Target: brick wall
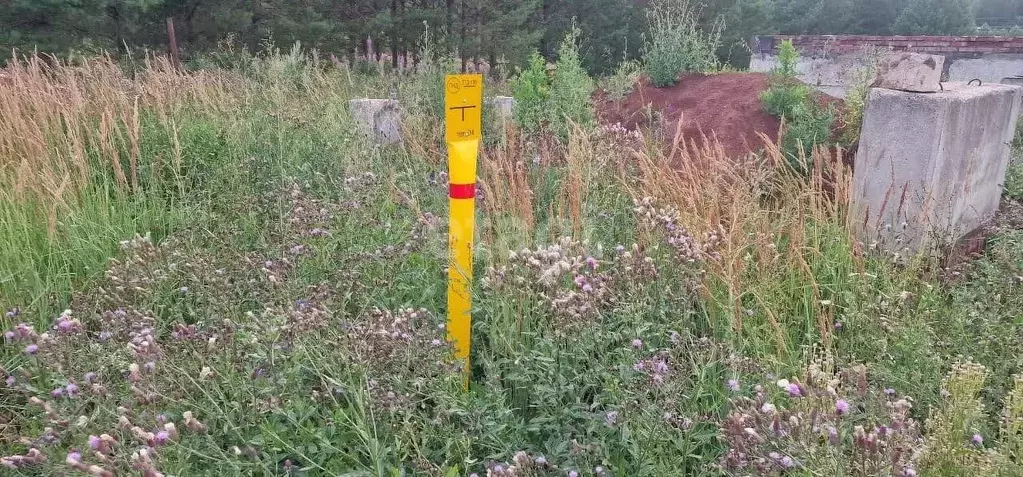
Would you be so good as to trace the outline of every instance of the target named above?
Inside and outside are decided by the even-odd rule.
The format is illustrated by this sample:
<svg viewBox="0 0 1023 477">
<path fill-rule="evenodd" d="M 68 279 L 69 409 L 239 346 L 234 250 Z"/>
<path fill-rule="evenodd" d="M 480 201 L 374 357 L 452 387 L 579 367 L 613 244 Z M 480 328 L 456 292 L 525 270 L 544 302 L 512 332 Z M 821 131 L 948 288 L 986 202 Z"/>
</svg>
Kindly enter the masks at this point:
<svg viewBox="0 0 1023 477">
<path fill-rule="evenodd" d="M 870 36 L 848 35 L 775 35 L 773 36 L 759 36 L 754 39 L 754 51 L 765 54 L 775 53 L 779 44 L 785 40 L 791 40 L 798 51 L 805 54 L 849 53 L 861 51 L 869 47 L 890 49 L 896 51 L 920 52 L 961 57 L 1003 53 L 1012 54 L 1023 54 L 1023 37 L 969 36 L 964 37 L 948 36 Z"/>
</svg>

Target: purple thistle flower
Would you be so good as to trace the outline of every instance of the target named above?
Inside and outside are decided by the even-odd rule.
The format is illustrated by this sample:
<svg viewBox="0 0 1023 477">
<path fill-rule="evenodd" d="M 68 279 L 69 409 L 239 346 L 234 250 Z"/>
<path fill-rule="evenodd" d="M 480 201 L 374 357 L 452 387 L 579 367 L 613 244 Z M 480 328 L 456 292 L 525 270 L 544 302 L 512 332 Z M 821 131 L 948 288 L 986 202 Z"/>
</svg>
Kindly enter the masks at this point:
<svg viewBox="0 0 1023 477">
<path fill-rule="evenodd" d="M 592 270 L 596 270 L 598 267 L 598 261 L 593 257 L 591 256 L 586 258 L 586 263 Z"/>
<path fill-rule="evenodd" d="M 30 344 L 25 347 L 24 352 L 29 355 L 35 355 L 38 351 L 38 345 L 34 344 Z"/>
<path fill-rule="evenodd" d="M 156 433 L 154 438 L 154 442 L 158 444 L 165 444 L 169 440 L 170 436 L 167 431 L 160 431 Z"/>
<path fill-rule="evenodd" d="M 610 426 L 614 426 L 617 421 L 618 415 L 617 411 L 610 411 L 605 414 L 604 420 L 606 425 Z"/>
<path fill-rule="evenodd" d="M 643 343 L 641 339 L 637 338 L 633 339 L 631 344 L 633 348 L 637 349 L 641 349 L 643 347 Z"/>
<path fill-rule="evenodd" d="M 838 445 L 840 441 L 839 438 L 838 433 L 836 428 L 832 426 L 827 426 L 828 438 L 828 442 L 832 445 Z"/>
<path fill-rule="evenodd" d="M 592 293 L 593 289 L 593 287 L 588 283 L 587 283 L 582 286 L 582 291 L 586 293 Z"/>
<path fill-rule="evenodd" d="M 664 380 L 663 376 L 660 374 L 654 374 L 652 377 L 653 384 L 657 386 L 659 386 L 663 384 Z"/>
<path fill-rule="evenodd" d="M 4 333 L 5 338 L 9 341 L 13 341 L 15 338 L 15 333 L 12 331 L 8 331 Z"/>
<path fill-rule="evenodd" d="M 621 252 L 622 254 L 625 250 L 625 247 L 622 245 L 618 245 L 615 247 L 615 251 L 620 254 Z"/>
<path fill-rule="evenodd" d="M 669 370 L 669 368 L 666 362 L 662 361 L 656 361 L 654 365 L 654 369 L 656 373 L 666 374 Z"/>
<path fill-rule="evenodd" d="M 62 319 L 58 321 L 57 326 L 58 330 L 63 333 L 70 333 L 74 328 L 74 324 L 71 320 Z"/>
<path fill-rule="evenodd" d="M 788 469 L 789 469 L 795 466 L 795 464 L 792 458 L 788 456 L 785 456 L 780 459 L 779 463 L 783 468 Z"/>
<path fill-rule="evenodd" d="M 736 392 L 740 390 L 740 384 L 738 380 L 736 379 L 729 379 L 726 384 L 727 389 L 732 392 Z"/>
<path fill-rule="evenodd" d="M 906 467 L 903 471 L 902 475 L 905 477 L 916 477 L 917 473 L 914 468 L 910 467 Z"/>
<path fill-rule="evenodd" d="M 96 380 L 97 376 L 98 375 L 94 372 L 87 372 L 83 377 L 85 382 L 91 384 Z"/>
<path fill-rule="evenodd" d="M 535 459 L 535 463 L 538 465 L 544 466 L 548 463 L 546 458 L 544 456 L 540 456 Z"/>
<path fill-rule="evenodd" d="M 498 464 L 496 464 L 493 468 L 494 472 L 497 473 L 503 473 L 504 469 L 502 465 Z"/>
<path fill-rule="evenodd" d="M 979 446 L 983 444 L 983 437 L 978 433 L 976 433 L 972 435 L 971 441 L 974 445 Z"/>
<path fill-rule="evenodd" d="M 836 402 L 835 407 L 837 414 L 842 415 L 847 414 L 850 409 L 850 404 L 846 400 L 842 399 L 838 399 Z"/>
<path fill-rule="evenodd" d="M 786 390 L 790 397 L 802 397 L 802 391 L 798 384 L 794 383 L 790 383 L 786 388 Z"/>
<path fill-rule="evenodd" d="M 78 451 L 73 449 L 68 454 L 66 458 L 67 463 L 68 462 L 77 463 L 81 461 L 81 455 Z"/>
<path fill-rule="evenodd" d="M 12 375 L 8 375 L 5 381 L 7 386 L 9 387 L 13 387 L 16 383 L 16 378 Z"/>
<path fill-rule="evenodd" d="M 59 398 L 63 396 L 65 391 L 64 392 L 64 388 L 58 387 L 51 391 L 51 396 L 54 398 Z"/>
<path fill-rule="evenodd" d="M 578 472 L 573 470 L 568 473 L 568 477 L 579 477 L 579 473 Z"/>
<path fill-rule="evenodd" d="M 645 363 L 642 361 L 637 361 L 633 366 L 633 370 L 637 372 L 644 372 L 645 370 Z"/>
<path fill-rule="evenodd" d="M 88 439 L 88 444 L 91 450 L 98 450 L 100 446 L 102 441 L 99 437 L 94 435 L 90 435 Z"/>
<path fill-rule="evenodd" d="M 885 388 L 884 390 L 884 394 L 890 396 L 895 395 L 896 391 L 892 388 Z"/>
<path fill-rule="evenodd" d="M 834 327 L 835 330 L 841 330 L 843 327 L 843 323 L 841 322 L 835 322 Z"/>
<path fill-rule="evenodd" d="M 69 397 L 73 397 L 77 394 L 78 390 L 78 386 L 74 383 L 70 383 L 66 385 L 65 390 L 67 394 Z"/>
<path fill-rule="evenodd" d="M 98 337 L 101 341 L 105 341 L 109 340 L 112 336 L 112 333 L 108 331 L 103 331 L 99 333 Z"/>
</svg>

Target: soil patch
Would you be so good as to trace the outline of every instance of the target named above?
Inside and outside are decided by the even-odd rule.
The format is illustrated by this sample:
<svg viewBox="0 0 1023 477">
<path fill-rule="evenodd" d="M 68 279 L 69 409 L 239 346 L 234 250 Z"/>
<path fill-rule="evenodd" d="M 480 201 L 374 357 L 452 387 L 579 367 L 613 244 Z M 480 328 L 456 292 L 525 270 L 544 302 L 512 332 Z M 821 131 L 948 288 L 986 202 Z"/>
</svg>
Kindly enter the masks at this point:
<svg viewBox="0 0 1023 477">
<path fill-rule="evenodd" d="M 651 115 L 669 137 L 673 135 L 680 117 L 682 121 L 682 135 L 688 141 L 702 142 L 702 135 L 717 139 L 730 157 L 737 157 L 761 149 L 763 142 L 757 133 L 763 133 L 773 141 L 777 141 L 781 121 L 764 111 L 759 95 L 769 87 L 769 75 L 761 73 L 723 73 L 719 74 L 683 76 L 677 84 L 662 88 L 653 87 L 646 78 L 641 80 L 636 89 L 621 100 L 613 101 L 598 93 L 597 111 L 600 121 L 605 124 L 619 123 L 630 130 L 650 125 Z M 818 99 L 827 104 L 840 100 L 825 96 Z"/>
</svg>

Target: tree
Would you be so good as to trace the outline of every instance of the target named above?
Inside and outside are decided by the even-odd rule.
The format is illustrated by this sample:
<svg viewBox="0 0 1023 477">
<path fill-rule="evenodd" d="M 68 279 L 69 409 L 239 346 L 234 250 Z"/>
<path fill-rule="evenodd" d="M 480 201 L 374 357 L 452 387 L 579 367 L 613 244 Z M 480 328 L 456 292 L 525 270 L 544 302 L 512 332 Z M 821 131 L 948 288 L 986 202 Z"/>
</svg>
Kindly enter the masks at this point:
<svg viewBox="0 0 1023 477">
<path fill-rule="evenodd" d="M 912 0 L 896 20 L 894 28 L 896 32 L 903 34 L 932 35 L 962 35 L 973 31 L 974 23 L 969 0 Z"/>
</svg>

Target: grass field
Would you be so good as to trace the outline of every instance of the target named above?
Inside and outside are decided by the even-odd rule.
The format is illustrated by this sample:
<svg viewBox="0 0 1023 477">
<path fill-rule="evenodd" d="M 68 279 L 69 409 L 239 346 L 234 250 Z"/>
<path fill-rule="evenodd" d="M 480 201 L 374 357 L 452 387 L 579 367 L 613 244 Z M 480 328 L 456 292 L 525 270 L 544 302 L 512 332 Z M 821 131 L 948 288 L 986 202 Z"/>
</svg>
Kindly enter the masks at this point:
<svg viewBox="0 0 1023 477">
<path fill-rule="evenodd" d="M 106 58 L 58 64 L 35 57 L 12 63 L 0 78 L 0 302 L 5 342 L 0 351 L 0 461 L 8 475 L 520 475 L 1019 475 L 1023 470 L 1023 354 L 1023 230 L 1006 219 L 994 232 L 983 257 L 950 270 L 925 260 L 887 255 L 855 240 L 844 231 L 848 175 L 831 150 L 816 149 L 809 174 L 796 172 L 773 143 L 756 159 L 731 161 L 716 147 L 607 127 L 575 127 L 566 139 L 524 134 L 489 117 L 480 168 L 471 382 L 467 393 L 445 337 L 447 177 L 439 109 L 441 66 L 404 78 L 342 70 L 297 51 L 221 59 L 221 67 L 182 73 L 156 58 L 119 65 Z M 408 108 L 404 146 L 374 147 L 357 134 L 347 111 L 347 99 L 391 90 Z M 1019 215 L 1020 204 L 1006 200 L 1007 216 Z M 508 87 L 488 84 L 488 95 Z"/>
</svg>

